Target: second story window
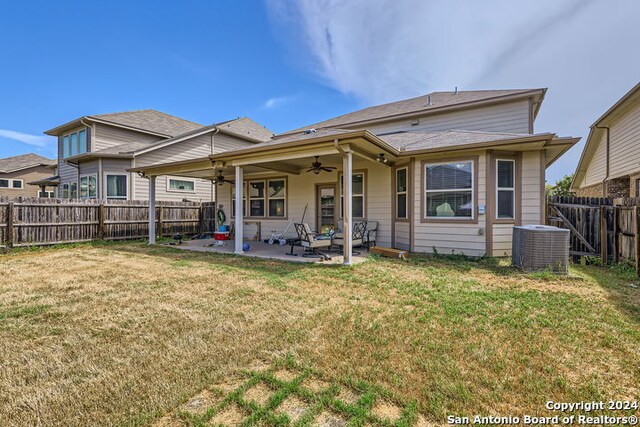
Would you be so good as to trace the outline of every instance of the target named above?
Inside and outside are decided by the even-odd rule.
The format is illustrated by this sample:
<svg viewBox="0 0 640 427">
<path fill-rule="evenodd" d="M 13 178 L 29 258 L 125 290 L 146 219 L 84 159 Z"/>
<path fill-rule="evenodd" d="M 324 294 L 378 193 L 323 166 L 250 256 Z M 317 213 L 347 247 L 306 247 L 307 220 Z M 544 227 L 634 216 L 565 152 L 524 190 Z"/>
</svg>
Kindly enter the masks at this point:
<svg viewBox="0 0 640 427">
<path fill-rule="evenodd" d="M 63 154 L 63 158 L 74 156 L 88 152 L 88 147 L 87 132 L 85 128 L 76 132 L 71 133 L 63 136 L 62 149 Z"/>
</svg>

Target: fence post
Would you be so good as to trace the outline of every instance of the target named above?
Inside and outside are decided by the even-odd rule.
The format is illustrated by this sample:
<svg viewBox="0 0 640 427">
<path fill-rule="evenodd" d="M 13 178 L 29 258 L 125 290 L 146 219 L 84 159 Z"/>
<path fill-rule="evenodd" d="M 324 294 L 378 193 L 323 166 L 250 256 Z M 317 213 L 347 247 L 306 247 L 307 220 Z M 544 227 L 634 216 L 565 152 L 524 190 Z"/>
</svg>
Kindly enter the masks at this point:
<svg viewBox="0 0 640 427">
<path fill-rule="evenodd" d="M 640 231 L 639 216 L 640 210 L 638 206 L 634 206 L 634 248 L 635 268 L 636 274 L 640 274 Z"/>
<path fill-rule="evenodd" d="M 159 206 L 158 207 L 158 213 L 157 220 L 158 224 L 157 229 L 157 237 L 162 238 L 164 234 L 163 225 L 163 206 L 161 205 Z"/>
<path fill-rule="evenodd" d="M 619 223 L 618 218 L 620 210 L 618 206 L 613 206 L 613 236 L 614 264 L 617 264 L 619 261 Z"/>
<path fill-rule="evenodd" d="M 601 205 L 599 210 L 600 212 L 600 232 L 601 258 L 603 265 L 608 265 L 608 228 L 607 213 L 607 209 L 605 205 Z"/>
<path fill-rule="evenodd" d="M 103 202 L 102 201 L 99 205 L 98 218 L 99 216 L 99 227 L 98 232 L 99 238 L 100 240 L 104 240 L 105 236 L 105 207 Z"/>
<path fill-rule="evenodd" d="M 12 247 L 14 243 L 14 238 L 13 240 L 14 232 L 14 202 L 9 202 L 7 206 L 7 246 Z"/>
</svg>

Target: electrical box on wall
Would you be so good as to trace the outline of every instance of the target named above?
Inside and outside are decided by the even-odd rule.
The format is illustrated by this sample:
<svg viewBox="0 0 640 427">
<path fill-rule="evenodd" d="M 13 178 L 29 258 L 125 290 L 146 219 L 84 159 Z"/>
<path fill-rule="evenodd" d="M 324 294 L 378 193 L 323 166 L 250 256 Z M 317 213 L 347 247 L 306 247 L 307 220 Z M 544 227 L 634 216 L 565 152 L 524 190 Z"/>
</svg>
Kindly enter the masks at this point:
<svg viewBox="0 0 640 427">
<path fill-rule="evenodd" d="M 480 215 L 484 215 L 485 213 L 485 205 L 479 205 L 478 208 L 478 214 Z"/>
</svg>

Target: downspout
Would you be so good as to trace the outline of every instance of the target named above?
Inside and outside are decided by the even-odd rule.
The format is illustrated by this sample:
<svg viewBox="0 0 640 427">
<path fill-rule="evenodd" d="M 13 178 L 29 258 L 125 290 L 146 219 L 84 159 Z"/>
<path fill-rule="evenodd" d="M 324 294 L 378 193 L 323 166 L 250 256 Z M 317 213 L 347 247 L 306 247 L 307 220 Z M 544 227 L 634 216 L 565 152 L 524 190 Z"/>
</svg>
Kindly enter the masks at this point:
<svg viewBox="0 0 640 427">
<path fill-rule="evenodd" d="M 215 189 L 215 184 L 212 183 L 211 187 L 211 191 L 210 200 L 214 202 L 214 216 L 217 208 L 217 192 Z M 215 154 L 215 145 L 214 136 L 219 133 L 219 129 L 220 128 L 216 127 L 214 132 L 211 133 L 210 150 L 210 154 Z"/>
<path fill-rule="evenodd" d="M 610 128 L 606 126 L 597 126 L 596 124 L 595 128 L 600 129 L 606 129 L 606 141 L 605 172 L 605 176 L 603 180 L 602 179 L 603 196 L 607 198 L 606 183 L 609 178 L 610 172 Z"/>
</svg>

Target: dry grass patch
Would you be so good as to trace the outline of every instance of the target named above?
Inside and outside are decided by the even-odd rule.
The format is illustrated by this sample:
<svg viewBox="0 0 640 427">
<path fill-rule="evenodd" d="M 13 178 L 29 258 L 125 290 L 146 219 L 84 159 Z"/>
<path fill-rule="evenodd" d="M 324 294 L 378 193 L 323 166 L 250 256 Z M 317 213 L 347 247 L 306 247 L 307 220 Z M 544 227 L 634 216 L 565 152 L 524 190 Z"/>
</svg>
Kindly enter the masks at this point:
<svg viewBox="0 0 640 427">
<path fill-rule="evenodd" d="M 209 409 L 220 404 L 225 396 L 219 392 L 214 392 L 207 390 L 203 390 L 202 392 L 190 399 L 180 409 L 184 412 L 195 415 L 202 415 Z"/>
<path fill-rule="evenodd" d="M 282 414 L 286 414 L 291 422 L 295 423 L 309 411 L 310 405 L 299 398 L 295 396 L 288 396 L 278 407 L 276 412 Z"/>
<path fill-rule="evenodd" d="M 265 406 L 273 394 L 273 390 L 261 382 L 254 385 L 246 391 L 243 396 L 245 400 L 250 402 L 254 402 L 260 406 Z"/>
<path fill-rule="evenodd" d="M 325 391 L 331 387 L 331 383 L 322 379 L 318 378 L 314 376 L 310 376 L 305 378 L 301 385 L 305 388 L 313 392 L 318 393 Z"/>
<path fill-rule="evenodd" d="M 214 426 L 238 426 L 242 424 L 246 419 L 246 415 L 242 409 L 235 404 L 231 404 L 218 413 L 213 416 L 207 425 Z"/>
<path fill-rule="evenodd" d="M 372 413 L 377 417 L 383 420 L 394 422 L 401 418 L 402 412 L 402 408 L 394 403 L 384 400 L 378 400 L 374 405 L 372 409 Z"/>
<path fill-rule="evenodd" d="M 311 425 L 319 427 L 343 427 L 347 425 L 347 419 L 343 416 L 334 412 L 328 411 L 323 411 L 316 418 Z"/>
</svg>

